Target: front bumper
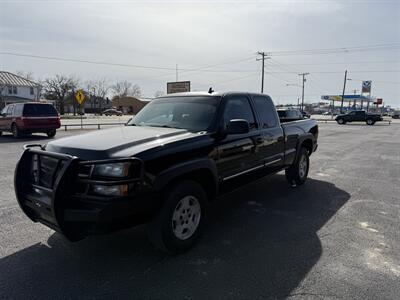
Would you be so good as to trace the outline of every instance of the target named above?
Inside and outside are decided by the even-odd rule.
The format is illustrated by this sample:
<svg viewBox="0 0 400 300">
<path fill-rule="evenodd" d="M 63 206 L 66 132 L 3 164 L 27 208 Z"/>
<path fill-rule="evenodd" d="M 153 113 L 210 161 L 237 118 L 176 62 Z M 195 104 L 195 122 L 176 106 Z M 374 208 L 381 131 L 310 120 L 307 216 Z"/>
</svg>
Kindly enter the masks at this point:
<svg viewBox="0 0 400 300">
<path fill-rule="evenodd" d="M 16 167 L 14 182 L 17 201 L 24 212 L 32 221 L 42 223 L 65 236 L 72 241 L 81 239 L 88 235 L 105 233 L 132 225 L 145 222 L 158 203 L 158 196 L 144 189 L 126 196 L 116 197 L 107 197 L 90 195 L 88 191 L 91 183 L 99 183 L 98 179 L 93 181 L 89 176 L 81 176 L 82 167 L 94 162 L 83 162 L 76 157 L 64 154 L 50 152 L 43 149 L 37 149 L 38 145 L 32 145 L 27 147 Z M 122 181 L 131 185 L 140 185 L 143 179 L 141 171 L 139 177 Z M 109 185 L 121 183 L 121 181 L 114 181 L 100 182 Z M 140 160 L 134 158 L 126 160 L 134 160 L 143 167 Z M 112 162 L 116 160 L 108 160 Z"/>
</svg>

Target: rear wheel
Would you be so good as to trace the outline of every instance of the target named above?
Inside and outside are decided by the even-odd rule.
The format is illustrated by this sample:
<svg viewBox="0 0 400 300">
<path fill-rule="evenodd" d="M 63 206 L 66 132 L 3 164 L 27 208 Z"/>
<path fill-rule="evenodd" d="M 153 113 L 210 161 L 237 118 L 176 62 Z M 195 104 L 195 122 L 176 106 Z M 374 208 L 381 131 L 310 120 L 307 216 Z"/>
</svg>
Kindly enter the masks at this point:
<svg viewBox="0 0 400 300">
<path fill-rule="evenodd" d="M 346 123 L 343 119 L 338 119 L 337 122 L 338 124 L 342 125 Z"/>
<path fill-rule="evenodd" d="M 307 149 L 303 147 L 300 150 L 298 157 L 295 163 L 289 168 L 285 170 L 285 173 L 287 181 L 293 186 L 300 185 L 304 184 L 307 179 L 309 168 L 309 154 Z"/>
<path fill-rule="evenodd" d="M 148 236 L 152 243 L 158 248 L 169 253 L 174 254 L 182 253 L 190 249 L 197 241 L 204 223 L 206 200 L 206 194 L 203 188 L 197 183 L 189 180 L 180 182 L 174 186 L 167 192 L 165 201 L 157 214 L 148 226 Z"/>
<path fill-rule="evenodd" d="M 13 123 L 12 126 L 12 133 L 14 137 L 15 138 L 19 138 L 21 135 L 21 133 L 17 125 L 18 124 Z"/>
<path fill-rule="evenodd" d="M 56 130 L 54 129 L 52 130 L 51 130 L 47 132 L 47 136 L 50 138 L 53 138 L 56 134 Z"/>
<path fill-rule="evenodd" d="M 375 123 L 375 121 L 371 119 L 367 119 L 366 122 L 367 125 L 374 125 Z"/>
</svg>

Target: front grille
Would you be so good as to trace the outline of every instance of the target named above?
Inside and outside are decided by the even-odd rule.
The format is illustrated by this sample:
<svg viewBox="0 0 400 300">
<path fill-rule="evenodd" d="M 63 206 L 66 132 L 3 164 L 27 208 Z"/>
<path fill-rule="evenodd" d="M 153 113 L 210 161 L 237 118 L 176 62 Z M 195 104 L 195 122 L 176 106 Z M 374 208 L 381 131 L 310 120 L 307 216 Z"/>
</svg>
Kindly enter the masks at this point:
<svg viewBox="0 0 400 300">
<path fill-rule="evenodd" d="M 47 156 L 42 156 L 35 154 L 32 159 L 32 164 L 31 171 L 33 183 L 46 188 L 52 189 L 58 174 L 64 165 L 64 161 L 59 159 Z"/>
</svg>

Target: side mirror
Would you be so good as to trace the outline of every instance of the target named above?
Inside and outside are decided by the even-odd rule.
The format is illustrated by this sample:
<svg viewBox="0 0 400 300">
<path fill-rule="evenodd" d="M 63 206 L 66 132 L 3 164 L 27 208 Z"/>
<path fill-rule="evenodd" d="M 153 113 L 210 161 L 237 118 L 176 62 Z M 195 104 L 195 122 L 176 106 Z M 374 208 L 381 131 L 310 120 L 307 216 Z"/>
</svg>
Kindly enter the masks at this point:
<svg viewBox="0 0 400 300">
<path fill-rule="evenodd" d="M 244 134 L 249 132 L 250 130 L 249 124 L 246 120 L 242 119 L 232 119 L 234 120 L 230 120 L 227 126 L 226 133 L 229 134 Z"/>
<path fill-rule="evenodd" d="M 130 118 L 129 118 L 127 122 L 126 121 L 125 126 L 130 125 L 128 124 L 132 121 L 133 117 L 132 117 Z"/>
</svg>

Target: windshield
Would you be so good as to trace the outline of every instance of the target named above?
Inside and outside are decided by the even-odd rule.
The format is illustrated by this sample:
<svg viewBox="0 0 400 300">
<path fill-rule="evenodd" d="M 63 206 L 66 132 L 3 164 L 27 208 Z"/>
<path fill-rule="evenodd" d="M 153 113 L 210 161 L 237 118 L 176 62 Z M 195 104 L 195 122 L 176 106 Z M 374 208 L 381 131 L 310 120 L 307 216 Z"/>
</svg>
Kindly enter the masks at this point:
<svg viewBox="0 0 400 300">
<path fill-rule="evenodd" d="M 161 98 L 153 100 L 147 105 L 130 121 L 128 125 L 161 127 L 165 127 L 185 129 L 191 131 L 205 131 L 210 127 L 215 117 L 217 108 L 220 98 L 218 97 L 173 97 L 169 98 Z"/>
</svg>

